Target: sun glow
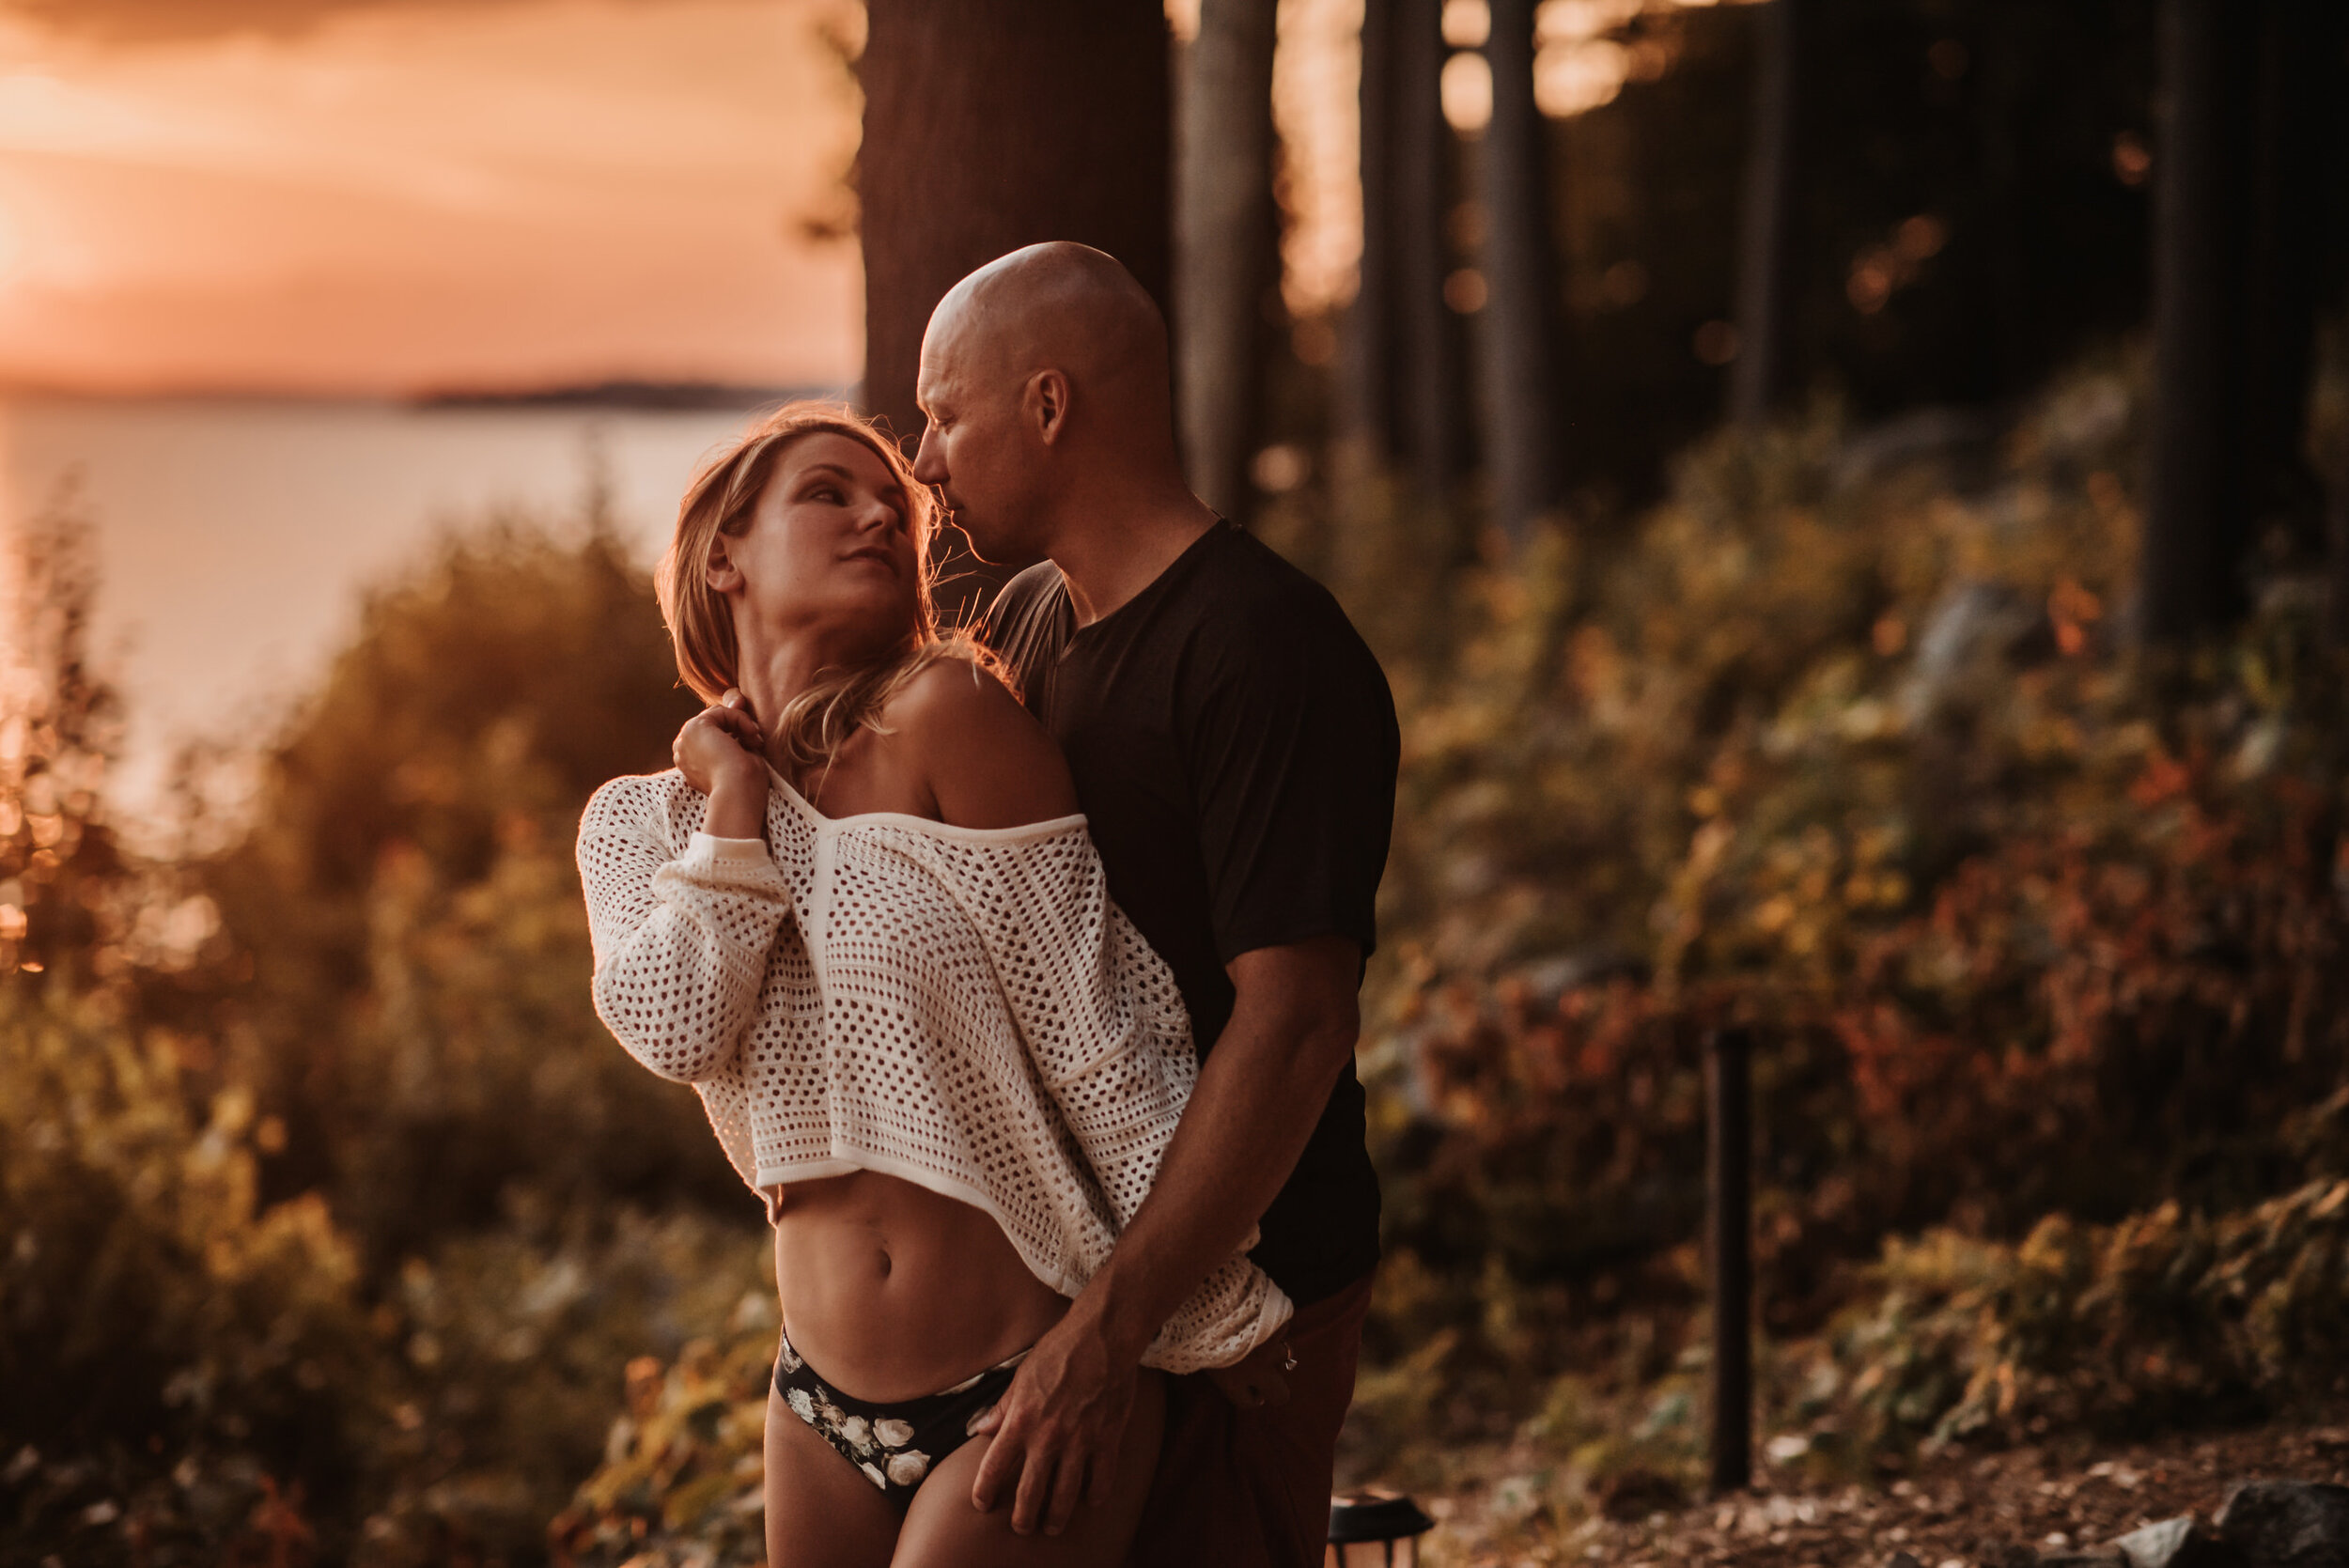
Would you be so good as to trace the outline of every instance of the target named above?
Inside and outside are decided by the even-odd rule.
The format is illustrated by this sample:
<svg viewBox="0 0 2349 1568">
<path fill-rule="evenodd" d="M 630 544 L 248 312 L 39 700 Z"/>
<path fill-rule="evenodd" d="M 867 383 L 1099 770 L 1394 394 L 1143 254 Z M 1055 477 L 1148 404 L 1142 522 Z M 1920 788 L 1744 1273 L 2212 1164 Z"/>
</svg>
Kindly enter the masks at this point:
<svg viewBox="0 0 2349 1568">
<path fill-rule="evenodd" d="M 846 0 L 511 0 L 496 7 L 404 6 L 355 8 L 294 32 L 224 32 L 121 42 L 51 31 L 0 10 L 0 203 L 9 287 L 0 297 L 0 380 L 118 391 L 193 386 L 398 392 L 421 386 L 592 380 L 620 375 L 762 382 L 853 380 L 862 352 L 857 247 L 804 240 L 793 215 L 831 208 L 856 145 L 859 108 L 852 76 L 826 40 L 849 8 Z"/>
</svg>

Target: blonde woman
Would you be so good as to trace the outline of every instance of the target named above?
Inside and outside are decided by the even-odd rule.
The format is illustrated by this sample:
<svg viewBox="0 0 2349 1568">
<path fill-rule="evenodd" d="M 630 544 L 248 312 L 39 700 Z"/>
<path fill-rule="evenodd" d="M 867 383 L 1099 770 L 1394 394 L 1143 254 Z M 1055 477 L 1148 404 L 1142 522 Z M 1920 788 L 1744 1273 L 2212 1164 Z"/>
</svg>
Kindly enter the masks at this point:
<svg viewBox="0 0 2349 1568">
<path fill-rule="evenodd" d="M 656 1074 L 696 1084 L 725 1153 L 769 1206 L 784 1323 L 765 1442 L 770 1564 L 1114 1563 L 1125 1554 L 1148 1489 L 1161 1425 L 1162 1379 L 1145 1376 L 1124 1446 L 1078 1483 L 1095 1501 L 1057 1534 L 1015 1535 L 1008 1512 L 975 1509 L 972 1483 L 988 1442 L 984 1420 L 1029 1347 L 1060 1319 L 1145 1194 L 1197 1070 L 1181 999 L 1166 969 L 1111 902 L 1062 757 L 972 643 L 937 630 L 928 588 L 935 503 L 885 436 L 843 411 L 796 404 L 765 420 L 704 467 L 686 495 L 657 583 L 684 680 L 710 705 L 677 736 L 672 772 L 613 781 L 588 805 L 579 844 L 595 939 L 598 1011 L 625 1047 Z M 1209 1277 L 1159 1334 L 1149 1363 L 1176 1373 L 1234 1364 L 1274 1340 L 1290 1304 L 1243 1256 Z"/>
</svg>

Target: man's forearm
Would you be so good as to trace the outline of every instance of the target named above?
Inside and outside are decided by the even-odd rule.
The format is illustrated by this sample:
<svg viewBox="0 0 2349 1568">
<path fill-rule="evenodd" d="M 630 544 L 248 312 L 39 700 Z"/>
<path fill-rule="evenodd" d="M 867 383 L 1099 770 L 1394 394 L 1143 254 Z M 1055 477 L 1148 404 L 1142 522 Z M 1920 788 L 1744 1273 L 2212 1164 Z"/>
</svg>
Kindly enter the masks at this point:
<svg viewBox="0 0 2349 1568">
<path fill-rule="evenodd" d="M 1079 1298 L 1078 1312 L 1093 1313 L 1112 1344 L 1137 1359 L 1162 1325 L 1211 1269 L 1236 1253 L 1292 1172 L 1353 1048 L 1357 1025 L 1349 990 L 1340 1005 L 1300 1008 L 1264 987 L 1243 988 L 1233 1017 L 1202 1068 L 1194 1092 L 1161 1163 L 1151 1192 L 1122 1236 L 1112 1256 Z"/>
</svg>

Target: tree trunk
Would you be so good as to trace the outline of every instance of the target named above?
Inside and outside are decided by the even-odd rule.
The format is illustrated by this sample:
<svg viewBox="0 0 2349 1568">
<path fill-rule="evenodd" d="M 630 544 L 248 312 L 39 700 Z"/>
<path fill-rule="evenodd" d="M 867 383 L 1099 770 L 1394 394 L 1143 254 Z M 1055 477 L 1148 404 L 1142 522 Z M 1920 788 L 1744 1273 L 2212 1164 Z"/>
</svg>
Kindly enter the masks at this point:
<svg viewBox="0 0 2349 1568">
<path fill-rule="evenodd" d="M 1402 426 L 1408 463 L 1419 491 L 1429 503 L 1445 504 L 1465 463 L 1464 382 L 1458 329 L 1442 296 L 1449 262 L 1447 236 L 1455 140 L 1441 112 L 1440 77 L 1446 53 L 1440 26 L 1442 0 L 1395 0 L 1392 118 L 1392 185 L 1389 217 L 1395 244 L 1394 278 Z"/>
<path fill-rule="evenodd" d="M 1359 148 L 1362 241 L 1356 293 L 1347 310 L 1341 359 L 1338 418 L 1341 431 L 1376 461 L 1392 461 L 1402 450 L 1397 415 L 1396 284 L 1393 188 L 1395 0 L 1365 0 L 1360 40 Z"/>
<path fill-rule="evenodd" d="M 2035 315 L 2025 241 L 2027 228 L 2023 107 L 2027 61 L 2039 54 L 2031 46 L 2030 29 L 2044 14 L 2033 0 L 2005 0 L 1983 8 L 1979 54 L 1979 203 L 1975 219 L 1984 309 L 1975 370 L 1964 390 L 1984 400 L 2025 395 L 2041 375 L 2038 346 L 2045 335 Z"/>
<path fill-rule="evenodd" d="M 866 301 L 865 408 L 910 438 L 923 424 L 913 397 L 920 342 L 929 313 L 947 288 L 977 266 L 1019 246 L 1046 240 L 1081 241 L 1115 256 L 1164 306 L 1169 283 L 1169 85 L 1167 32 L 1160 0 L 869 0 L 867 42 L 860 70 L 866 102 L 859 170 Z"/>
<path fill-rule="evenodd" d="M 2247 277 L 2246 370 L 2247 446 L 2244 458 L 2248 511 L 2253 527 L 2281 523 L 2294 555 L 2305 561 L 2320 555 L 2326 542 L 2323 486 L 2307 459 L 2306 445 L 2312 362 L 2333 188 L 2341 167 L 2341 101 L 2349 88 L 2343 77 L 2344 12 L 2338 0 L 2265 0 L 2258 43 Z"/>
<path fill-rule="evenodd" d="M 1266 294 L 1277 276 L 1277 223 L 1271 183 L 1274 143 L 1271 88 L 1277 0 L 1202 0 L 1199 33 L 1186 52 L 1176 124 L 1174 237 L 1175 360 L 1178 420 L 1187 470 L 1193 490 L 1226 517 L 1242 518 L 1249 501 L 1247 467 L 1260 411 Z"/>
<path fill-rule="evenodd" d="M 2140 562 L 2139 635 L 2150 644 L 2177 644 L 2227 622 L 2241 609 L 2240 567 L 2248 541 L 2248 519 L 2243 461 L 2243 256 L 2249 26 L 2237 0 L 2167 0 L 2161 21 L 2160 76 L 2166 106 L 2157 150 L 2153 232 L 2155 381 L 2151 425 L 2149 501 Z"/>
<path fill-rule="evenodd" d="M 1533 520 L 1559 503 L 1564 470 L 1560 396 L 1561 313 L 1547 152 L 1548 128 L 1532 96 L 1534 0 L 1491 0 L 1486 55 L 1493 80 L 1492 116 L 1478 150 L 1486 231 L 1481 266 L 1488 292 L 1480 318 L 1480 366 L 1494 520 L 1513 538 L 1522 538 Z"/>
<path fill-rule="evenodd" d="M 1737 287 L 1738 350 L 1730 378 L 1732 420 L 1748 427 L 1761 425 L 1780 407 L 1790 387 L 1794 309 L 1795 212 L 1799 162 L 1798 117 L 1802 86 L 1800 66 L 1806 29 L 1816 0 L 1770 0 L 1758 18 L 1760 33 L 1753 110 L 1743 195 Z"/>
</svg>

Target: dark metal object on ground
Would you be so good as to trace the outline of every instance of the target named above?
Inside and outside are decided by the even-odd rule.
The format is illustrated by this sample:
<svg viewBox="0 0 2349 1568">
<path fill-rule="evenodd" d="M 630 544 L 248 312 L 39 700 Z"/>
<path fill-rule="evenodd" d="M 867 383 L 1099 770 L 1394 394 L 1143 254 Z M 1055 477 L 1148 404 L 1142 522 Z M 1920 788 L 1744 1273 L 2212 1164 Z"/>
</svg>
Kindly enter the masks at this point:
<svg viewBox="0 0 2349 1568">
<path fill-rule="evenodd" d="M 1432 1528 L 1433 1522 L 1408 1496 L 1365 1497 L 1332 1498 L 1327 1542 L 1326 1568 L 1414 1568 L 1418 1561 L 1417 1537 Z"/>
</svg>

